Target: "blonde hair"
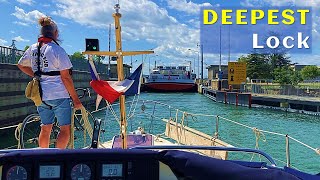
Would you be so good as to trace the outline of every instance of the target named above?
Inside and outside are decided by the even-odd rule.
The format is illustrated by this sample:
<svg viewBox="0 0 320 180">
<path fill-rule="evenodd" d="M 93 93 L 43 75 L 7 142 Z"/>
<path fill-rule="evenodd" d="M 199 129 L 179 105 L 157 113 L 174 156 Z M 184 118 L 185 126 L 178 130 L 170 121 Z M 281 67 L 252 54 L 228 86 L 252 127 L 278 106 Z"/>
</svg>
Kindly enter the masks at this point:
<svg viewBox="0 0 320 180">
<path fill-rule="evenodd" d="M 54 35 L 56 31 L 58 31 L 57 25 L 56 24 L 50 17 L 46 16 L 47 17 L 40 17 L 38 20 L 38 22 L 41 27 L 40 34 L 45 37 L 54 38 Z"/>
</svg>

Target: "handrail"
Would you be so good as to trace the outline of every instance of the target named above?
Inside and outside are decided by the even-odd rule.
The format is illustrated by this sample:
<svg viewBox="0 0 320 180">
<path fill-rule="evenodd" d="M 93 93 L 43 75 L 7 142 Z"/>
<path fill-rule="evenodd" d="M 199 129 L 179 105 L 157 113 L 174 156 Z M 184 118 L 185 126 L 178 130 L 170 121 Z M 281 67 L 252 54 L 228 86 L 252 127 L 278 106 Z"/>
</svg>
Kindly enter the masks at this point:
<svg viewBox="0 0 320 180">
<path fill-rule="evenodd" d="M 276 166 L 276 164 L 272 157 L 266 153 L 262 151 L 256 149 L 242 148 L 229 147 L 215 146 L 184 146 L 180 145 L 178 146 L 138 146 L 130 148 L 132 149 L 163 149 L 161 150 L 167 149 L 171 149 L 169 150 L 176 149 L 181 149 L 186 150 L 184 149 L 191 150 L 209 150 L 224 151 L 243 152 L 251 153 L 255 153 L 259 154 L 263 156 L 270 162 L 272 166 Z"/>
<path fill-rule="evenodd" d="M 176 109 L 169 105 L 161 102 L 150 100 L 141 100 L 137 101 L 140 102 L 145 105 L 146 104 L 154 104 L 152 103 L 166 107 L 168 107 L 170 116 L 169 118 L 177 119 L 177 114 L 180 113 L 187 114 L 192 116 L 211 117 L 216 117 L 216 123 L 221 121 L 219 121 L 219 119 L 230 122 L 237 125 L 253 130 L 256 133 L 263 133 L 270 134 L 278 136 L 281 136 L 289 140 L 290 139 L 305 147 L 306 147 L 312 150 L 317 154 L 320 155 L 320 149 L 318 148 L 314 148 L 286 134 L 279 133 L 256 128 L 257 127 L 252 127 L 248 125 L 235 121 L 223 117 L 218 115 L 202 114 L 191 113 L 183 111 L 179 109 Z M 290 164 L 289 145 L 289 143 L 290 142 L 286 143 L 286 148 L 287 164 Z M 149 115 L 150 115 L 151 118 L 160 119 L 160 120 L 164 118 L 158 117 L 157 117 L 152 113 L 142 112 Z M 219 124 L 216 124 L 215 130 L 216 129 L 215 135 L 218 135 Z M 171 111 L 174 110 L 177 112 L 176 117 L 172 117 Z M 139 116 L 140 113 L 135 114 Z M 128 103 L 132 101 L 127 102 Z M 116 105 L 118 104 L 113 104 Z"/>
<path fill-rule="evenodd" d="M 308 148 L 312 150 L 317 154 L 320 155 L 320 149 L 318 148 L 314 148 L 286 134 L 285 134 L 269 131 L 264 130 L 249 126 L 236 121 L 231 120 L 218 115 L 203 114 L 189 113 L 173 107 L 167 104 L 161 102 L 150 100 L 138 100 L 138 103 L 141 103 L 145 105 L 148 104 L 153 104 L 154 106 L 159 105 L 163 107 L 167 107 L 169 111 L 168 110 L 168 115 L 171 116 L 167 119 L 176 119 L 178 117 L 176 115 L 179 113 L 182 113 L 196 117 L 196 116 L 207 117 L 212 117 L 216 118 L 216 120 L 215 135 L 218 136 L 219 125 L 221 122 L 221 120 L 227 121 L 240 126 L 253 130 L 254 132 L 270 134 L 278 136 L 281 136 L 287 139 L 290 139 L 303 146 Z M 167 117 L 157 117 L 154 113 L 150 112 L 142 111 L 144 112 L 139 112 L 135 113 L 135 116 L 139 116 L 143 114 L 149 115 L 151 119 L 152 118 L 160 120 L 161 120 Z M 290 164 L 289 147 L 289 141 L 286 144 L 286 148 L 287 164 Z M 93 111 L 88 115 L 92 116 L 92 113 L 98 112 L 106 109 L 108 108 L 107 106 L 102 108 L 95 111 Z M 114 104 L 110 106 L 116 106 L 120 104 L 118 103 Z M 173 116 L 174 109 L 177 113 L 177 114 Z M 131 103 L 134 101 L 128 101 L 125 103 Z M 155 110 L 155 107 L 150 110 Z"/>
</svg>

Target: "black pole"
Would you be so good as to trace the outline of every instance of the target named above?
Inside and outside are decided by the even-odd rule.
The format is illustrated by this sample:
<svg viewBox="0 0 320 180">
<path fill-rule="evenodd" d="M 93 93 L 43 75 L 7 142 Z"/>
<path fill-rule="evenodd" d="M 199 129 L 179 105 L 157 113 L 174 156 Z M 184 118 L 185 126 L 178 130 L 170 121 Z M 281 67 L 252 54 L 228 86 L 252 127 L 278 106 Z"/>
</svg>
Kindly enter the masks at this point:
<svg viewBox="0 0 320 180">
<path fill-rule="evenodd" d="M 220 50 L 219 67 L 218 82 L 218 89 L 219 91 L 222 89 L 222 85 L 221 72 L 222 74 L 221 70 L 222 71 L 221 67 L 222 55 L 222 46 L 221 48 L 222 44 L 222 38 L 221 29 L 221 25 L 220 27 L 220 32 L 219 36 Z"/>
<path fill-rule="evenodd" d="M 111 43 L 111 24 L 109 24 L 109 43 L 108 45 L 109 49 L 109 53 L 111 49 L 111 47 L 110 49 Z M 110 77 L 110 71 L 111 67 L 110 66 L 111 56 L 109 56 L 108 68 L 107 75 L 109 79 Z"/>
<path fill-rule="evenodd" d="M 203 44 L 200 45 L 201 53 L 201 84 L 203 84 L 203 62 L 204 64 L 203 59 Z"/>
</svg>

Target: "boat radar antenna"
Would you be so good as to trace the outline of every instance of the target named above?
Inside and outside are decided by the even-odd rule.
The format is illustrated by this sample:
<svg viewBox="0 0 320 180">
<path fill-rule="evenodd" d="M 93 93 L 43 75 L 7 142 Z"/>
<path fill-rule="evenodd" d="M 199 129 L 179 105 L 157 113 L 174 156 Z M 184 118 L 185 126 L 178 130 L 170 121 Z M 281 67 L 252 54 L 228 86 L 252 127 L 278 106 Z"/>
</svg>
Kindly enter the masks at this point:
<svg viewBox="0 0 320 180">
<path fill-rule="evenodd" d="M 155 52 L 153 51 L 122 51 L 121 27 L 120 22 L 121 15 L 119 12 L 120 8 L 119 1 L 117 2 L 119 3 L 114 6 L 115 12 L 112 16 L 114 17 L 115 28 L 116 44 L 116 50 L 114 51 L 105 51 L 91 50 L 87 50 L 82 54 L 86 54 L 90 57 L 87 59 L 92 60 L 92 56 L 89 55 L 112 56 L 115 56 L 117 59 L 117 63 L 118 81 L 120 81 L 124 80 L 123 65 L 123 56 L 129 56 L 145 54 L 151 54 Z M 125 100 L 125 95 L 121 95 L 120 98 L 120 132 L 122 143 L 122 147 L 123 149 L 127 149 L 127 123 L 126 119 Z"/>
</svg>

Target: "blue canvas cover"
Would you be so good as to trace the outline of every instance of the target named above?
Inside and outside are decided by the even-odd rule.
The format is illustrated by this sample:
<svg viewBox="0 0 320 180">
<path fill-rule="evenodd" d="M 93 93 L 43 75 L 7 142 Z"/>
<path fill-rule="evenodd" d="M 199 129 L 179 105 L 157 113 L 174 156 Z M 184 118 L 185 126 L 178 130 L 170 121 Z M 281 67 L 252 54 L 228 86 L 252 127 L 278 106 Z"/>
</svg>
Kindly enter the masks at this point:
<svg viewBox="0 0 320 180">
<path fill-rule="evenodd" d="M 320 180 L 320 174 L 316 175 L 313 175 L 302 172 L 295 169 L 290 168 L 288 167 L 284 167 L 284 171 L 285 171 L 296 176 L 297 177 L 301 178 L 299 179 L 310 180 Z"/>
<path fill-rule="evenodd" d="M 168 165 L 178 176 L 183 177 L 194 180 L 224 179 L 241 180 L 247 179 L 257 180 L 255 179 L 264 180 L 296 180 L 300 179 L 295 176 L 281 170 L 275 169 L 268 169 L 254 168 L 248 167 L 229 161 L 212 158 L 188 152 L 178 151 L 163 151 L 159 153 L 159 157 L 160 161 Z"/>
</svg>

